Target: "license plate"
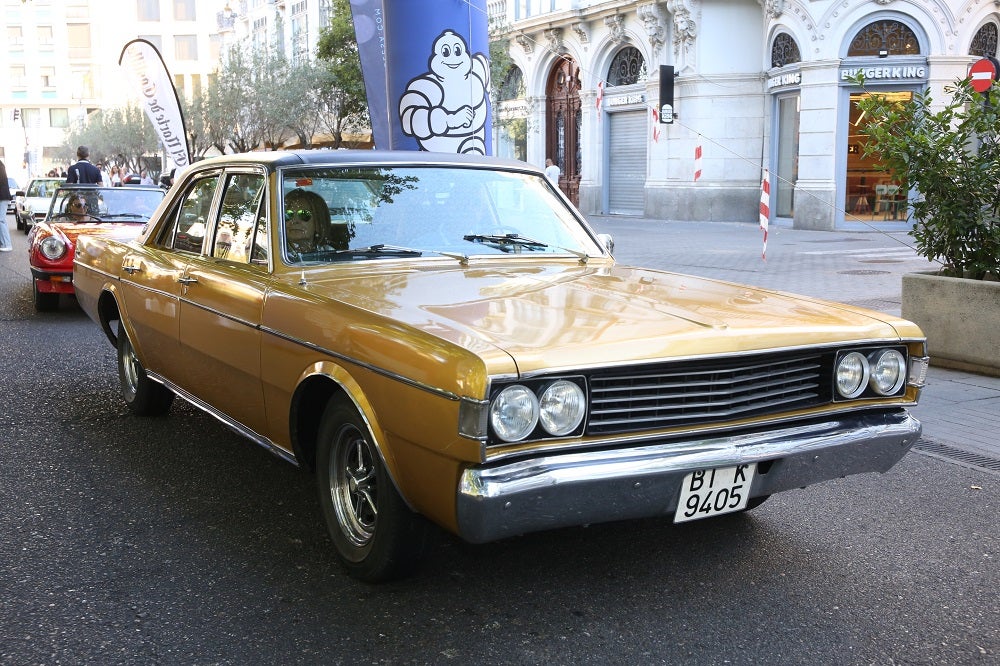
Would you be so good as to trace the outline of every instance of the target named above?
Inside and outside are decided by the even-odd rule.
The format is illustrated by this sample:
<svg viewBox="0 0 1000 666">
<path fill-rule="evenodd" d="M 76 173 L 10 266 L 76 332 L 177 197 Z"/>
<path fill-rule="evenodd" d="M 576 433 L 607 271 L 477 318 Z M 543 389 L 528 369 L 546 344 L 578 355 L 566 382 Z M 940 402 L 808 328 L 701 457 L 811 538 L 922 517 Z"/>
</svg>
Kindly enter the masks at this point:
<svg viewBox="0 0 1000 666">
<path fill-rule="evenodd" d="M 683 481 L 674 520 L 675 523 L 699 519 L 742 510 L 747 505 L 751 483 L 755 472 L 755 463 L 725 468 L 698 470 L 687 475 Z"/>
</svg>

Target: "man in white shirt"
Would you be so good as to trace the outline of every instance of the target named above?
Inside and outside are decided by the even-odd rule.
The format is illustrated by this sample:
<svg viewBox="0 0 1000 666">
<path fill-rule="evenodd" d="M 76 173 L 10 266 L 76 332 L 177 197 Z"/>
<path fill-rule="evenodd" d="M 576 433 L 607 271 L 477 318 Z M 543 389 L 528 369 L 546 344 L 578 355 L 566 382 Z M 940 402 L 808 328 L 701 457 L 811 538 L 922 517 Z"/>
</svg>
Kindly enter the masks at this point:
<svg viewBox="0 0 1000 666">
<path fill-rule="evenodd" d="M 555 164 L 551 158 L 547 158 L 546 161 L 545 174 L 553 183 L 558 184 L 559 179 L 561 172 L 559 166 Z"/>
</svg>

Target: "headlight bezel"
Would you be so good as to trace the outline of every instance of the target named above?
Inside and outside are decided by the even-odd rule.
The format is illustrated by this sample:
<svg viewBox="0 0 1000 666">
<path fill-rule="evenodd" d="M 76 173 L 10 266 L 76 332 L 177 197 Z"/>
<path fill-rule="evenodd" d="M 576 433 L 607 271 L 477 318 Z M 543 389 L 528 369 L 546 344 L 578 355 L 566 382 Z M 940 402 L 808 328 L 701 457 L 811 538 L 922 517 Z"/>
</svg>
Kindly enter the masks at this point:
<svg viewBox="0 0 1000 666">
<path fill-rule="evenodd" d="M 841 403 L 849 401 L 895 398 L 903 396 L 907 391 L 909 372 L 909 354 L 905 344 L 844 348 L 836 353 L 832 370 L 832 396 L 835 403 Z M 881 386 L 874 375 L 877 365 L 887 354 L 896 359 L 896 376 L 888 390 Z M 840 381 L 842 369 L 850 362 L 858 362 L 861 372 L 858 383 L 849 390 L 843 390 Z"/>
<path fill-rule="evenodd" d="M 50 261 L 57 261 L 65 256 L 68 251 L 68 244 L 62 239 L 53 235 L 49 235 L 37 243 L 38 250 L 42 257 Z"/>
<path fill-rule="evenodd" d="M 494 386 L 487 406 L 488 418 L 487 439 L 495 444 L 510 444 L 548 439 L 556 439 L 581 437 L 585 429 L 589 407 L 589 393 L 586 379 L 582 376 L 555 376 L 543 378 L 523 380 Z M 530 432 L 505 433 L 497 424 L 499 402 L 507 391 L 523 389 L 530 391 L 534 397 L 535 418 Z M 553 392 L 562 390 L 574 394 L 577 399 L 576 415 L 562 422 L 561 427 L 556 427 L 550 419 L 545 418 L 542 411 L 546 409 L 542 401 L 555 396 Z M 551 417 L 553 412 L 545 412 Z"/>
</svg>

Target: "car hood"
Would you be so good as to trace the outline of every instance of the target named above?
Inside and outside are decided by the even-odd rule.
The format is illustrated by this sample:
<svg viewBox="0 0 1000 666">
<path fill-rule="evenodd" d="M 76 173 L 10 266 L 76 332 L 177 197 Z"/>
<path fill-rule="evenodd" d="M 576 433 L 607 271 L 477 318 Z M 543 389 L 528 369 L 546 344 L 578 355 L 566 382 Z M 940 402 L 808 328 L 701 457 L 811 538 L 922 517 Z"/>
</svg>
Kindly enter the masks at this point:
<svg viewBox="0 0 1000 666">
<path fill-rule="evenodd" d="M 521 373 L 540 369 L 579 368 L 596 365 L 834 343 L 849 340 L 891 340 L 922 335 L 916 326 L 890 315 L 799 296 L 681 274 L 615 265 L 589 267 L 576 265 L 491 266 L 428 270 L 392 270 L 359 274 L 352 271 L 349 278 L 332 277 L 336 269 L 302 273 L 306 288 L 475 351 L 491 345 L 509 354 Z"/>
</svg>

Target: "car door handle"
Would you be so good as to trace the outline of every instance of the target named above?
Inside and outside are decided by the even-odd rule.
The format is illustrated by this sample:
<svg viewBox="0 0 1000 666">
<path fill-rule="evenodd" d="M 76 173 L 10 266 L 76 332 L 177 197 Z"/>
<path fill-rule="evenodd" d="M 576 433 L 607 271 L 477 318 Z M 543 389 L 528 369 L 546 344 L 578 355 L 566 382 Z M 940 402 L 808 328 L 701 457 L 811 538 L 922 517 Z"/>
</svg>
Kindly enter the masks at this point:
<svg viewBox="0 0 1000 666">
<path fill-rule="evenodd" d="M 130 258 L 124 261 L 122 265 L 122 270 L 130 275 L 133 275 L 141 270 L 141 264 L 138 260 L 134 260 Z"/>
<path fill-rule="evenodd" d="M 178 282 L 185 285 L 193 284 L 198 283 L 198 279 L 196 277 L 186 276 L 178 278 Z"/>
</svg>

